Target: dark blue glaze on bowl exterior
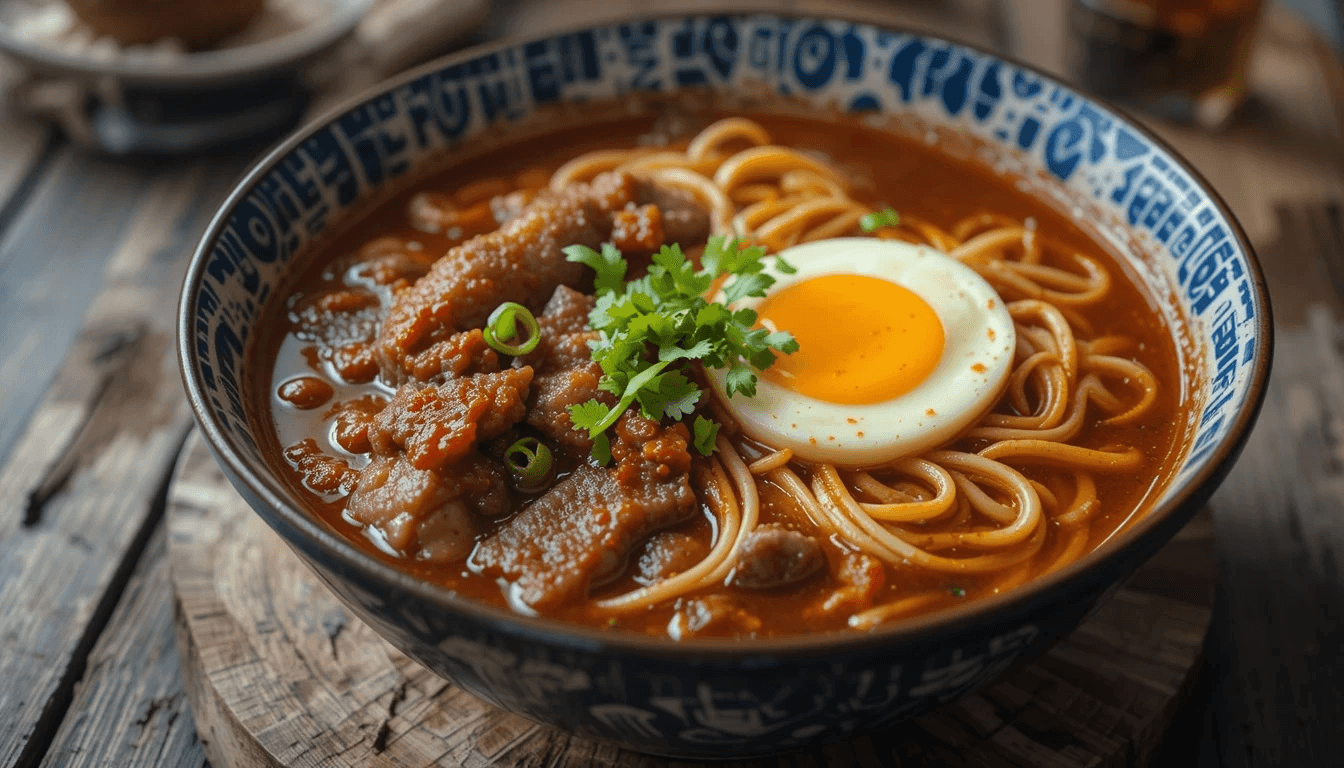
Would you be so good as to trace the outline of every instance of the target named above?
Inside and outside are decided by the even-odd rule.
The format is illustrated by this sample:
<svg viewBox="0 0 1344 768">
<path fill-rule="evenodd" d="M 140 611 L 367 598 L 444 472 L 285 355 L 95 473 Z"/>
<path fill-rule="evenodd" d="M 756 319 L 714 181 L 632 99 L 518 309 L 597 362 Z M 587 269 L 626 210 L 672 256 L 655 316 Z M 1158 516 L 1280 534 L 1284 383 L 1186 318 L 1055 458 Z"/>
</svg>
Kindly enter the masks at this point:
<svg viewBox="0 0 1344 768">
<path fill-rule="evenodd" d="M 1265 285 L 1243 233 L 1214 192 L 1166 146 L 1122 115 L 1032 70 L 959 43 L 842 20 L 761 15 L 691 16 L 632 21 L 460 54 L 414 71 L 302 131 L 261 160 L 225 203 L 193 258 L 180 304 L 179 341 L 184 380 L 199 423 L 231 481 L 251 505 L 359 616 L 402 651 L 485 700 L 544 723 L 655 754 L 724 757 L 780 751 L 905 719 L 977 688 L 1059 640 L 1189 519 L 1228 471 L 1255 418 L 1267 379 L 1272 338 Z M 431 169 L 444 167 L 458 148 L 585 119 L 616 98 L 632 111 L 670 98 L 789 104 L 806 109 L 863 113 L 909 135 L 972 146 L 971 155 L 1081 216 L 1123 256 L 1173 327 L 1182 329 L 1189 444 L 1179 471 L 1150 512 L 1096 552 L 1016 591 L 865 633 L 838 633 L 750 641 L 675 641 L 588 629 L 512 614 L 412 579 L 369 557 L 310 516 L 263 458 L 255 435 L 269 423 L 246 395 L 256 361 L 249 351 L 265 307 L 277 303 L 324 234 Z"/>
</svg>

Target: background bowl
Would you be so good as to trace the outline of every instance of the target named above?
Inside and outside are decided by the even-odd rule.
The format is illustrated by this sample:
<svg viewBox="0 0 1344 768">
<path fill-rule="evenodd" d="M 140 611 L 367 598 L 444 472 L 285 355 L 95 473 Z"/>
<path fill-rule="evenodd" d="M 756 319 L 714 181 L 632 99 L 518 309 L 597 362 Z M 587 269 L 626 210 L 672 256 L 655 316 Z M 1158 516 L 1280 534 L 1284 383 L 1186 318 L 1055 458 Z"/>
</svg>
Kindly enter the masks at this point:
<svg viewBox="0 0 1344 768">
<path fill-rule="evenodd" d="M 619 23 L 462 53 L 412 72 L 301 131 L 257 164 L 223 205 L 195 255 L 184 285 L 178 325 L 183 375 L 197 418 L 226 474 L 249 503 L 357 614 L 402 651 L 485 700 L 540 721 L 651 753 L 720 757 L 776 751 L 904 719 L 981 686 L 1060 639 L 1189 519 L 1229 469 L 1255 418 L 1268 374 L 1271 340 L 1268 299 L 1262 277 L 1242 231 L 1213 191 L 1165 145 L 1124 116 L 1032 70 L 956 42 L 849 21 L 772 15 L 676 16 Z M 261 362 L 250 353 L 258 325 L 331 232 L 463 151 L 599 117 L 603 109 L 655 110 L 668 100 L 750 108 L 764 104 L 861 113 L 895 132 L 921 137 L 1015 178 L 1022 189 L 1086 220 L 1122 259 L 1178 333 L 1189 441 L 1178 472 L 1154 508 L 1097 551 L 1016 591 L 866 633 L 689 642 L 607 633 L 512 614 L 413 579 L 366 555 L 311 516 L 263 458 L 256 435 L 270 422 L 246 394 Z"/>
<path fill-rule="evenodd" d="M 300 24 L 294 19 L 261 18 L 240 40 L 207 50 L 189 51 L 166 48 L 161 44 L 115 49 L 107 41 L 64 44 L 22 33 L 24 14 L 47 5 L 8 0 L 0 3 L 0 50 L 20 66 L 24 77 L 10 89 L 8 100 L 20 110 L 57 121 L 72 139 L 117 154 L 141 153 L 164 154 L 188 152 L 264 135 L 275 137 L 296 125 L 308 104 L 316 74 L 374 5 L 374 0 L 328 0 L 327 12 L 311 23 Z M 297 25 L 292 28 L 276 27 L 281 21 Z"/>
</svg>

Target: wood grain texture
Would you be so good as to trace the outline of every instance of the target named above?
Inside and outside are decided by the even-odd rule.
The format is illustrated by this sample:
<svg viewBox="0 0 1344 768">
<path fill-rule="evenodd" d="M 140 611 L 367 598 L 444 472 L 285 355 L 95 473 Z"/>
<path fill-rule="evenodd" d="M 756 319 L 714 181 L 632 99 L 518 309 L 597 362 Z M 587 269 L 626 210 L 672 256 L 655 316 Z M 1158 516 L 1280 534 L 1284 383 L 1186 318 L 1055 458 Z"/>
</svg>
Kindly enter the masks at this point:
<svg viewBox="0 0 1344 768">
<path fill-rule="evenodd" d="M 174 306 L 190 247 L 233 173 L 217 164 L 135 171 L 106 165 L 101 177 L 84 164 L 85 175 L 56 171 L 49 193 L 39 193 L 32 202 L 31 223 L 18 228 L 0 252 L 8 255 L 29 237 L 51 245 L 80 244 L 65 279 L 46 273 L 50 292 L 93 290 L 97 297 L 74 306 L 48 298 L 66 324 L 71 314 L 84 320 L 73 344 L 38 338 L 70 353 L 31 414 L 24 414 L 22 402 L 4 401 L 7 418 L 24 418 L 24 429 L 0 466 L 0 638 L 5 650 L 0 662 L 0 765 L 36 765 L 65 713 L 75 682 L 84 672 L 86 656 L 108 620 L 156 522 L 171 466 L 191 421 L 179 381 L 174 344 Z M 41 309 L 42 297 L 30 295 L 32 323 L 55 322 Z M 59 200 L 73 200 L 104 211 L 63 207 Z M 32 260 L 52 262 L 50 251 L 39 251 Z M 52 226 L 63 232 L 41 234 Z M 91 228 L 104 227 L 101 239 Z"/>
<path fill-rule="evenodd" d="M 1305 313 L 1305 324 L 1280 323 L 1274 373 L 1261 417 L 1238 466 L 1215 498 L 1221 557 L 1218 615 L 1211 654 L 1219 670 L 1213 700 L 1218 749 L 1215 762 L 1228 766 L 1299 766 L 1338 765 L 1344 750 L 1344 607 L 1344 432 L 1344 330 L 1337 304 L 1307 301 L 1285 297 L 1276 307 L 1294 315 Z M 1331 265 L 1327 272 L 1338 278 L 1344 268 L 1344 229 L 1339 205 L 1280 208 L 1282 237 L 1267 258 L 1291 258 L 1305 264 Z"/>
<path fill-rule="evenodd" d="M 1344 195 L 1344 74 L 1307 27 L 1289 14 L 1268 15 L 1251 70 L 1252 99 L 1236 123 L 1219 135 L 1159 122 L 1154 126 L 1210 180 L 1246 228 L 1266 271 L 1273 304 L 1277 347 L 1266 404 L 1240 461 L 1211 502 L 1220 558 L 1217 607 L 1207 655 L 1213 682 L 1202 764 L 1234 767 L 1334 765 L 1344 759 L 1344 663 L 1337 650 L 1344 646 L 1344 579 L 1339 562 L 1344 552 L 1344 448 L 1344 338 L 1339 327 L 1344 317 L 1344 237 L 1340 211 Z"/>
<path fill-rule="evenodd" d="M 156 180 L 161 187 L 172 182 L 163 172 L 155 180 L 149 170 L 95 159 L 65 145 L 57 150 L 44 177 L 37 182 L 0 243 L 0 291 L 6 323 L 0 325 L 0 386 L 7 394 L 0 412 L 0 448 L 15 445 L 80 330 L 85 312 L 100 290 L 109 256 Z M 163 204 L 165 190 L 161 188 L 154 203 Z"/>
<path fill-rule="evenodd" d="M 22 206 L 33 184 L 45 174 L 47 162 L 59 143 L 55 130 L 42 123 L 10 110 L 0 110 L 0 134 L 4 139 L 4 151 L 0 153 L 0 233 L 4 230 L 16 209 Z M 21 77 L 18 67 L 10 61 L 0 59 L 0 92 L 7 92 Z"/>
<path fill-rule="evenodd" d="M 41 765 L 57 768 L 178 766 L 182 768 L 203 768 L 205 761 L 181 681 L 180 662 L 173 639 L 173 622 L 164 525 L 157 527 L 108 624 L 91 651 L 83 680 L 76 685 L 70 709 Z"/>
<path fill-rule="evenodd" d="M 215 768 L 252 768 L 256 766 L 591 765 L 655 768 L 677 764 L 577 739 L 500 711 L 447 684 L 391 648 L 340 604 L 228 486 L 198 436 L 190 439 L 169 495 L 170 548 L 179 642 L 186 660 L 188 689 L 207 754 Z M 726 763 L 735 766 L 814 765 L 1018 765 L 1051 766 L 1145 765 L 1165 732 L 1200 660 L 1212 595 L 1211 529 L 1205 518 L 1189 527 L 1175 543 L 1174 557 L 1159 559 L 1146 568 L 1139 588 L 1125 588 L 1080 629 L 1041 660 L 992 687 L 884 736 L 769 760 Z M 1163 594 L 1174 583 L 1195 602 Z"/>
</svg>

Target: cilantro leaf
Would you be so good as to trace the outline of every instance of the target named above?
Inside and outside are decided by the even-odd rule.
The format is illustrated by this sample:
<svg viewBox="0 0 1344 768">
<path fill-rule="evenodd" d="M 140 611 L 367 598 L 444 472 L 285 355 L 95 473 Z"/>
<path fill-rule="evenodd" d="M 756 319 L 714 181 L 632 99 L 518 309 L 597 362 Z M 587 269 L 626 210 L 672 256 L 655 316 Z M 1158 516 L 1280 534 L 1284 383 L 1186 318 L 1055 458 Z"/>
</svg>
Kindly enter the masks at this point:
<svg viewBox="0 0 1344 768">
<path fill-rule="evenodd" d="M 693 430 L 693 440 L 695 448 L 701 455 L 708 456 L 712 454 L 715 448 L 715 441 L 720 428 L 719 424 L 698 414 L 695 420 Z"/>
<path fill-rule="evenodd" d="M 732 318 L 732 314 L 723 304 L 715 302 L 716 303 L 708 304 L 698 310 L 695 319 L 696 324 L 703 327 L 709 327 L 721 324 Z"/>
<path fill-rule="evenodd" d="M 609 438 L 607 434 L 603 433 L 598 435 L 594 438 L 594 444 L 591 455 L 599 464 L 604 466 L 612 462 L 612 457 Z"/>
<path fill-rule="evenodd" d="M 755 396 L 757 379 L 748 366 L 737 363 L 730 366 L 725 377 L 725 389 L 730 397 L 739 393 L 749 396 Z"/>
<path fill-rule="evenodd" d="M 664 347 L 659 350 L 658 357 L 660 361 L 669 362 L 681 359 L 700 359 L 713 352 L 713 345 L 708 339 L 702 339 L 689 348 L 684 348 L 677 346 Z"/>
<path fill-rule="evenodd" d="M 721 236 L 710 238 L 701 259 L 702 267 L 712 275 L 732 274 L 738 275 L 759 273 L 765 266 L 760 262 L 766 253 L 762 246 L 743 246 L 738 239 L 730 240 Z"/>
<path fill-rule="evenodd" d="M 764 340 L 765 344 L 785 354 L 791 354 L 799 349 L 798 343 L 794 338 L 791 333 L 784 331 L 780 331 L 768 334 Z"/>
<path fill-rule="evenodd" d="M 623 285 L 627 268 L 627 264 L 618 249 L 610 243 L 604 243 L 600 253 L 586 246 L 577 244 L 566 247 L 562 251 L 566 256 L 567 261 L 582 263 L 594 269 L 596 273 L 595 288 L 598 295 L 608 291 L 619 292 Z"/>
<path fill-rule="evenodd" d="M 603 422 L 609 414 L 609 408 L 595 399 L 580 404 L 572 405 L 568 409 L 574 429 L 584 428 L 589 429 Z"/>
<path fill-rule="evenodd" d="M 899 225 L 899 216 L 897 212 L 889 206 L 881 211 L 865 214 L 860 220 L 860 226 L 863 232 L 870 233 L 879 229 L 890 226 L 894 227 Z"/>
<path fill-rule="evenodd" d="M 727 303 L 731 304 L 743 298 L 754 297 L 763 297 L 765 292 L 774 281 L 770 276 L 762 274 L 748 274 L 739 276 L 724 288 L 724 296 Z"/>
<path fill-rule="evenodd" d="M 661 410 L 659 415 L 675 420 L 679 420 L 692 413 L 701 396 L 701 391 L 697 385 L 689 380 L 680 372 L 674 371 L 663 375 L 658 392 L 658 404 Z"/>
</svg>

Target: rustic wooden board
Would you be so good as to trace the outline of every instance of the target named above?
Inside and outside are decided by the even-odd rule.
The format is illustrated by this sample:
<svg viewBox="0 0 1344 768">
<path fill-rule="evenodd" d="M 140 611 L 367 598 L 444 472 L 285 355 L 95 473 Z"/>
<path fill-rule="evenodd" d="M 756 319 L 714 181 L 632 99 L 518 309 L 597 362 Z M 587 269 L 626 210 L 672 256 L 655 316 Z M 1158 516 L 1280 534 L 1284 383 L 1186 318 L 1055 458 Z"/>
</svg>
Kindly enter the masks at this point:
<svg viewBox="0 0 1344 768">
<path fill-rule="evenodd" d="M 1299 19 L 1283 14 L 1267 15 L 1250 77 L 1255 96 L 1238 121 L 1220 135 L 1159 123 L 1155 127 L 1204 173 L 1225 198 L 1255 244 L 1268 277 L 1276 330 L 1275 363 L 1265 405 L 1241 459 L 1211 503 L 1218 537 L 1219 597 L 1208 655 L 1213 680 L 1205 764 L 1230 767 L 1339 765 L 1344 747 L 1344 621 L 1344 476 L 1344 300 L 1344 75 L 1337 60 Z"/>
<path fill-rule="evenodd" d="M 106 628 L 89 654 L 85 676 L 76 686 L 70 711 L 79 715 L 65 718 L 41 764 L 55 768 L 82 768 L 86 766 L 115 766 L 119 768 L 148 768 L 152 766 L 173 766 L 177 768 L 203 768 L 205 761 L 181 681 L 180 664 L 172 633 L 173 622 L 166 545 L 166 526 L 157 527 Z"/>
<path fill-rule="evenodd" d="M 1296 266 L 1275 283 L 1276 318 L 1280 320 L 1273 376 L 1259 422 L 1239 463 L 1214 499 L 1221 558 L 1218 607 L 1210 658 L 1218 672 L 1212 694 L 1217 764 L 1227 766 L 1296 765 L 1338 765 L 1344 748 L 1344 622 L 1340 622 L 1344 604 L 1344 434 L 1344 325 L 1337 295 L 1326 301 L 1319 294 L 1344 287 L 1344 212 L 1339 204 L 1302 203 L 1278 208 L 1281 234 L 1265 257 Z M 1314 289 L 1293 287 L 1314 281 Z"/>
<path fill-rule="evenodd" d="M 205 750 L 214 768 L 254 768 L 260 766 L 589 765 L 658 767 L 673 764 L 572 737 L 501 711 L 449 685 L 390 647 L 345 609 L 226 483 L 198 435 L 191 437 L 169 493 L 169 546 L 179 647 L 183 653 L 187 689 Z M 882 737 L 740 765 L 922 765 L 1051 766 L 1144 765 L 1164 735 L 1200 661 L 1211 612 L 1213 568 L 1211 525 L 1202 516 L 1126 588 L 1045 658 L 984 691 Z"/>
<path fill-rule="evenodd" d="M 9 110 L 0 110 L 0 135 L 4 140 L 4 151 L 0 153 L 0 231 L 4 230 L 16 209 L 21 207 L 32 184 L 44 175 L 48 161 L 60 143 L 54 129 Z M 21 77 L 17 66 L 6 60 L 0 60 L 0 91 L 6 91 Z"/>
<path fill-rule="evenodd" d="M 192 421 L 181 390 L 174 344 L 174 306 L 193 241 L 236 172 L 222 163 L 133 168 L 86 160 L 76 172 L 76 153 L 64 155 L 0 250 L 0 264 L 21 272 L 33 264 L 45 264 L 40 280 L 16 280 L 13 331 L 36 323 L 41 331 L 25 335 L 32 356 L 49 355 L 43 344 L 68 354 L 51 381 L 23 379 L 25 361 L 31 375 L 40 375 L 43 367 L 22 356 L 0 358 L 0 383 L 7 391 L 3 413 L 22 429 L 0 462 L 0 612 L 0 765 L 35 766 L 47 749 L 70 704 L 74 683 L 84 675 L 88 654 L 103 631 L 160 516 L 169 472 Z M 78 331 L 72 341 L 59 339 L 73 320 Z M 67 291 L 82 297 L 74 308 L 64 298 Z"/>
</svg>

